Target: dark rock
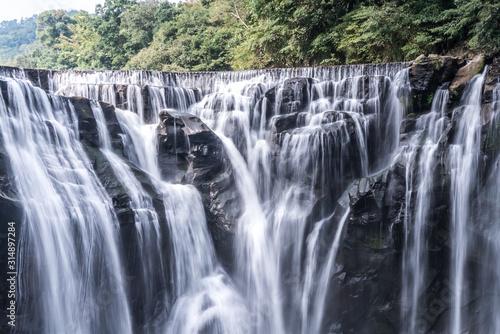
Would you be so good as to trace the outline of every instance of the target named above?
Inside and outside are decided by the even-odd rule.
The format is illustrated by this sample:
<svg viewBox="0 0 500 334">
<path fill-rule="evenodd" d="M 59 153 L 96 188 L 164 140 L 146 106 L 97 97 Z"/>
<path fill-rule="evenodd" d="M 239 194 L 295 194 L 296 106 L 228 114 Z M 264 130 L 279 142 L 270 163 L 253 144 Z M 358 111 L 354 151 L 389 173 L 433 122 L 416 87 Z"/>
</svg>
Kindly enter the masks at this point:
<svg viewBox="0 0 500 334">
<path fill-rule="evenodd" d="M 299 112 L 305 108 L 311 99 L 310 91 L 313 80 L 312 78 L 294 78 L 292 79 L 288 79 L 282 84 L 274 87 L 270 89 L 265 93 L 264 97 L 268 100 L 267 104 L 266 117 L 268 119 L 275 115 L 281 115 Z"/>
<path fill-rule="evenodd" d="M 180 182 L 192 184 L 200 191 L 206 214 L 208 226 L 211 233 L 216 251 L 222 263 L 230 272 L 234 269 L 233 247 L 235 228 L 235 223 L 241 214 L 241 208 L 239 195 L 235 187 L 232 168 L 230 164 L 222 140 L 201 121 L 197 116 L 165 110 L 160 113 L 160 123 L 157 129 L 159 141 L 159 162 L 162 174 L 177 181 L 181 178 Z M 173 175 L 172 171 L 183 170 L 183 175 Z"/>
<path fill-rule="evenodd" d="M 294 129 L 297 125 L 297 121 L 298 113 L 293 113 L 291 114 L 275 116 L 271 119 L 271 125 L 275 130 L 276 134 L 279 134 L 287 130 Z"/>
<path fill-rule="evenodd" d="M 97 128 L 97 124 L 93 113 L 90 100 L 82 97 L 73 97 L 68 99 L 73 106 L 77 116 L 80 139 L 91 146 L 97 148 L 99 147 L 99 136 Z M 123 144 L 119 134 L 121 132 L 121 128 L 115 114 L 115 107 L 110 104 L 102 102 L 98 102 L 103 112 L 111 139 L 113 148 L 118 149 L 123 149 Z"/>
<path fill-rule="evenodd" d="M 500 58 L 495 58 L 492 63 L 488 67 L 485 79 L 485 84 L 483 94 L 483 103 L 489 103 L 493 102 L 493 93 L 496 87 L 500 82 Z"/>
<path fill-rule="evenodd" d="M 418 113 L 424 112 L 430 110 L 433 95 L 436 89 L 441 85 L 446 82 L 452 81 L 459 70 L 461 68 L 465 65 L 465 60 L 458 58 L 433 55 L 426 57 L 422 55 L 410 63 L 410 80 L 413 98 L 413 112 Z"/>
<path fill-rule="evenodd" d="M 478 55 L 466 65 L 459 69 L 455 77 L 451 83 L 449 88 L 450 92 L 450 97 L 453 99 L 458 100 L 462 93 L 468 81 L 474 77 L 477 74 L 481 72 L 485 64 L 485 58 L 483 54 Z"/>
<path fill-rule="evenodd" d="M 393 182 L 393 171 L 387 170 L 370 178 L 364 178 L 353 183 L 342 197 L 348 199 L 350 210 L 339 252 L 340 271 L 336 273 L 332 279 L 331 298 L 332 302 L 327 307 L 330 311 L 326 316 L 332 323 L 337 323 L 341 328 L 343 333 L 397 333 L 397 328 L 399 321 L 399 314 L 397 294 L 400 284 L 400 256 L 399 251 L 401 237 L 398 230 L 393 228 L 393 223 L 387 218 L 387 200 L 389 189 Z M 404 201 L 404 190 L 394 195 L 390 204 L 397 207 Z"/>
<path fill-rule="evenodd" d="M 412 114 L 408 115 L 402 120 L 400 128 L 400 133 L 403 134 L 407 134 L 412 132 L 415 131 L 417 123 L 417 119 L 416 114 Z"/>
</svg>

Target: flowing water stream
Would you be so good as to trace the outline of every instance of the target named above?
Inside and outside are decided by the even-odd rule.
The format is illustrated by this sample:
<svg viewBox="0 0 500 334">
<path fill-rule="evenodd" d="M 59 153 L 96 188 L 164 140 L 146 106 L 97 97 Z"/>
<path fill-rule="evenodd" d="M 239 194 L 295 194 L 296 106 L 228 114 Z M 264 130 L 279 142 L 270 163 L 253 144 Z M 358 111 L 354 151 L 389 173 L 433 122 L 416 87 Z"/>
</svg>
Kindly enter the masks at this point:
<svg viewBox="0 0 500 334">
<path fill-rule="evenodd" d="M 115 179 L 125 190 L 133 216 L 134 278 L 124 271 L 127 251 L 122 250 L 119 221 L 112 202 L 78 139 L 78 120 L 71 100 L 50 95 L 22 80 L 2 79 L 0 114 L 1 139 L 17 177 L 15 185 L 25 212 L 20 242 L 19 283 L 20 309 L 38 319 L 42 333 L 337 333 L 326 319 L 332 276 L 342 268 L 338 258 L 351 211 L 336 203 L 351 182 L 399 163 L 405 169 L 404 234 L 401 293 L 401 333 L 423 333 L 427 330 L 420 320 L 427 304 L 429 229 L 429 212 L 432 208 L 436 166 L 445 160 L 450 169 L 451 266 L 449 275 L 454 297 L 450 304 L 449 333 L 462 334 L 465 320 L 463 310 L 469 282 L 467 260 L 472 247 L 468 229 L 473 216 L 472 197 L 478 193 L 482 118 L 480 112 L 484 75 L 478 75 L 469 83 L 451 121 L 446 111 L 449 99 L 447 85 L 435 92 L 431 111 L 415 120 L 415 131 L 400 144 L 400 126 L 411 91 L 406 64 L 388 64 L 214 73 L 166 73 L 129 71 L 53 72 L 50 83 L 51 92 L 67 96 L 81 96 L 114 104 L 123 148 L 114 147 L 101 104 L 90 101 L 99 137 L 99 150 L 109 163 Z M 222 143 L 232 169 L 235 188 L 241 199 L 241 214 L 237 220 L 234 246 L 235 272 L 228 274 L 219 263 L 207 223 L 202 198 L 195 186 L 171 183 L 163 179 L 158 161 L 157 125 L 163 108 L 196 115 L 213 130 Z M 487 247 L 493 268 L 481 277 L 498 296 L 500 292 L 499 229 L 492 225 Z M 489 186 L 482 196 L 497 196 L 499 160 L 489 172 Z M 452 123 L 457 125 L 445 158 L 438 153 Z M 500 333 L 500 322 L 494 316 L 485 322 L 490 333 Z M 496 124 L 499 94 L 495 90 L 492 124 Z M 489 205 L 490 216 L 500 218 L 497 206 Z M 500 303 L 493 298 L 490 307 L 499 311 Z M 140 312 L 130 310 L 135 303 L 141 304 Z"/>
</svg>

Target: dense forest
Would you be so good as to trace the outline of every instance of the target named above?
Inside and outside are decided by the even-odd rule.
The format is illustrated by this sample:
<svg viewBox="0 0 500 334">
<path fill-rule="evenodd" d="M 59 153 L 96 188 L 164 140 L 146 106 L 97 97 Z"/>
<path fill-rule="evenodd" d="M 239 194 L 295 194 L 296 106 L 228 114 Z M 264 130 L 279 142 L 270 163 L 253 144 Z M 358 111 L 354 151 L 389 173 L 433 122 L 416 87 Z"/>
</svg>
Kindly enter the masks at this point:
<svg viewBox="0 0 500 334">
<path fill-rule="evenodd" d="M 211 71 L 274 67 L 289 67 L 399 61 L 410 60 L 423 53 L 446 54 L 458 49 L 467 52 L 493 55 L 500 51 L 500 0 L 255 0 L 192 0 L 178 4 L 157 0 L 106 0 L 103 5 L 96 5 L 95 15 L 83 11 L 70 13 L 60 10 L 49 10 L 27 20 L 3 22 L 0 26 L 0 58 L 4 64 L 29 68 L 72 69 L 140 69 L 178 71 Z"/>
<path fill-rule="evenodd" d="M 28 19 L 4 21 L 0 22 L 0 60 L 4 63 L 9 60 L 11 60 L 17 55 L 22 54 L 26 47 L 31 44 L 36 40 L 36 26 L 37 28 L 36 20 L 37 16 L 36 15 Z"/>
</svg>

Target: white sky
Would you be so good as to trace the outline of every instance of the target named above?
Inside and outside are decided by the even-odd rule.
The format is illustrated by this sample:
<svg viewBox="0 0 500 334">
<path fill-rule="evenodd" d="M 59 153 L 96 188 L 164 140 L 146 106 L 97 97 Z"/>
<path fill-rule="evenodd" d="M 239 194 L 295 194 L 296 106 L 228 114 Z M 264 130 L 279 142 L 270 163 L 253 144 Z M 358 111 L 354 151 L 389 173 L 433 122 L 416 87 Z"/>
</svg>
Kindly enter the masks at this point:
<svg viewBox="0 0 500 334">
<path fill-rule="evenodd" d="M 0 0 L 0 21 L 11 20 L 15 19 L 28 18 L 36 14 L 38 14 L 46 10 L 57 9 L 70 10 L 74 9 L 79 10 L 85 10 L 92 14 L 95 9 L 95 5 L 99 3 L 103 4 L 105 0 Z"/>
<path fill-rule="evenodd" d="M 90 13 L 94 13 L 96 3 L 97 4 L 103 4 L 106 0 L 0 0 L 0 21 L 11 20 L 15 19 L 28 18 L 47 10 L 55 9 L 72 10 L 84 10 Z M 177 3 L 181 0 L 169 0 L 169 2 Z"/>
</svg>

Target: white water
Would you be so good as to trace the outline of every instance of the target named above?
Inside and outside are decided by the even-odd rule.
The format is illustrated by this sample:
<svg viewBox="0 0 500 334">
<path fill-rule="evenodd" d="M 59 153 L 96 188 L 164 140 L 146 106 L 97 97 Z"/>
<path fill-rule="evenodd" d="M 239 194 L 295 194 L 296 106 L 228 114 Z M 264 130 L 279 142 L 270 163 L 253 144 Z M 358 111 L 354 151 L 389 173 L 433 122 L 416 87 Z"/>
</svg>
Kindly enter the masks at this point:
<svg viewBox="0 0 500 334">
<path fill-rule="evenodd" d="M 426 231 L 428 227 L 428 215 L 433 200 L 432 195 L 432 188 L 434 184 L 434 170 L 437 162 L 436 152 L 444 130 L 445 118 L 444 111 L 448 102 L 448 89 L 439 87 L 435 94 L 430 113 L 422 116 L 416 121 L 416 133 L 409 139 L 409 143 L 401 148 L 398 157 L 402 158 L 406 166 L 406 190 L 404 223 L 405 227 L 405 243 L 403 265 L 402 300 L 402 321 L 405 333 L 411 334 L 423 332 L 425 328 L 419 328 L 418 324 L 424 305 L 423 298 L 428 260 L 427 258 L 428 238 Z M 414 184 L 416 184 L 416 196 L 413 190 Z M 415 209 L 411 212 L 413 205 Z"/>
<path fill-rule="evenodd" d="M 332 270 L 335 270 L 335 256 L 347 214 L 342 220 L 332 242 L 326 251 L 328 266 L 319 266 L 312 256 L 306 258 L 307 278 L 303 279 L 301 257 L 319 246 L 310 241 L 307 247 L 302 242 L 307 235 L 308 218 L 316 206 L 328 218 L 333 210 L 317 203 L 330 192 L 333 200 L 339 196 L 349 182 L 378 168 L 387 162 L 392 149 L 398 145 L 399 123 L 405 113 L 399 100 L 408 92 L 408 70 L 401 71 L 403 66 L 355 66 L 348 67 L 227 73 L 205 75 L 183 74 L 168 77 L 140 72 L 129 78 L 107 72 L 83 73 L 63 73 L 54 75 L 54 87 L 61 90 L 67 81 L 89 83 L 93 88 L 103 82 L 113 85 L 149 85 L 149 104 L 154 111 L 171 106 L 182 112 L 187 110 L 199 116 L 218 133 L 224 144 L 234 172 L 236 185 L 243 201 L 243 215 L 239 218 L 236 244 L 238 288 L 242 291 L 244 303 L 249 313 L 248 331 L 256 333 L 320 332 L 325 301 L 310 306 L 306 301 L 324 297 Z M 117 109 L 117 116 L 125 133 L 123 137 L 125 154 L 135 164 L 150 174 L 168 206 L 176 207 L 185 202 L 192 202 L 193 198 L 180 201 L 171 185 L 158 186 L 159 170 L 157 163 L 154 125 L 143 124 L 144 120 L 154 123 L 156 118 L 144 117 L 144 111 L 134 108 L 138 115 Z M 277 135 L 266 115 L 267 106 L 277 115 L 285 79 L 297 76 L 312 76 L 316 78 L 306 89 L 306 102 L 297 117 L 297 129 Z M 170 228 L 178 236 L 179 244 L 172 247 L 178 249 L 175 273 L 190 273 L 175 279 L 179 286 L 178 297 L 190 290 L 190 286 L 213 270 L 214 265 L 202 266 L 215 261 L 191 253 L 196 243 L 200 251 L 210 246 L 197 242 L 190 243 L 190 233 Z M 199 305 L 189 307 L 183 303 L 199 301 L 199 295 L 186 293 L 192 297 L 181 297 L 174 307 L 173 316 L 180 319 L 199 309 Z M 179 91 L 178 85 L 190 87 L 202 87 L 207 95 L 198 103 L 193 105 L 195 98 L 186 98 L 185 94 L 165 96 L 167 86 L 172 91 Z M 271 106 L 263 94 L 277 84 L 276 104 Z M 71 85 L 66 93 L 102 98 L 102 96 L 90 96 Z M 175 211 L 171 216 L 171 220 L 184 221 L 184 213 Z M 370 132 L 383 134 L 380 140 L 368 141 Z M 173 328 L 180 330 L 180 323 L 173 319 Z M 367 154 L 370 149 L 376 153 L 371 157 Z M 323 225 L 332 223 L 323 219 Z M 193 224 L 186 221 L 182 226 Z"/>
<path fill-rule="evenodd" d="M 189 110 L 217 131 L 224 144 L 235 173 L 236 185 L 243 200 L 243 215 L 239 218 L 236 245 L 239 284 L 243 286 L 244 294 L 253 322 L 252 330 L 256 333 L 320 333 L 324 311 L 324 300 L 331 274 L 335 267 L 335 257 L 343 225 L 347 219 L 347 214 L 339 224 L 338 233 L 326 251 L 328 256 L 319 268 L 314 256 L 306 256 L 304 264 L 301 259 L 319 246 L 309 234 L 307 247 L 302 243 L 308 234 L 308 218 L 323 195 L 330 194 L 334 199 L 340 195 L 349 182 L 388 161 L 391 149 L 398 145 L 399 123 L 405 113 L 398 99 L 408 92 L 408 69 L 397 73 L 374 76 L 340 76 L 331 81 L 316 80 L 305 88 L 307 102 L 297 116 L 296 128 L 277 135 L 276 130 L 267 119 L 266 112 L 269 102 L 263 92 L 277 84 L 276 103 L 270 107 L 277 116 L 281 107 L 280 100 L 285 84 L 263 75 L 239 82 L 217 85 L 215 93 L 207 95 Z M 376 133 L 383 132 L 382 140 L 367 143 L 370 129 Z M 332 215 L 332 209 L 319 205 L 326 218 Z M 368 157 L 368 144 L 378 153 L 376 157 Z M 322 224 L 332 224 L 325 218 Z"/>
<path fill-rule="evenodd" d="M 154 315 L 160 313 L 160 318 L 166 316 L 168 302 L 166 293 L 168 284 L 167 276 L 168 260 L 163 257 L 164 238 L 162 234 L 158 215 L 153 205 L 152 199 L 145 191 L 134 175 L 130 167 L 118 156 L 112 150 L 110 136 L 102 109 L 96 102 L 91 101 L 91 106 L 98 128 L 101 150 L 109 162 L 118 180 L 124 187 L 130 199 L 130 207 L 134 212 L 139 261 L 141 268 L 138 272 L 142 274 L 140 283 L 134 282 L 134 289 L 141 289 L 141 298 L 145 301 L 143 307 L 143 316 L 146 324 L 155 324 Z M 161 332 L 157 329 L 153 330 L 146 327 L 143 332 L 148 333 Z"/>
<path fill-rule="evenodd" d="M 449 160 L 451 172 L 451 214 L 453 233 L 453 244 L 451 273 L 454 297 L 452 308 L 452 315 L 451 334 L 462 334 L 462 311 L 464 298 L 467 293 L 466 274 L 466 259 L 469 247 L 468 224 L 472 217 L 471 212 L 472 193 L 477 185 L 478 162 L 479 158 L 481 129 L 482 122 L 481 115 L 481 98 L 486 70 L 483 75 L 478 75 L 471 80 L 466 89 L 462 103 L 464 110 L 456 109 L 453 117 L 460 117 L 457 124 L 454 144 L 450 146 Z"/>
<path fill-rule="evenodd" d="M 132 161 L 136 160 L 140 167 L 149 173 L 157 192 L 162 195 L 172 248 L 172 256 L 170 260 L 175 262 L 170 268 L 169 277 L 172 277 L 174 287 L 173 308 L 162 328 L 169 333 L 197 333 L 201 329 L 219 333 L 247 333 L 246 311 L 239 297 L 226 274 L 218 265 L 210 236 L 208 230 L 201 198 L 195 188 L 191 186 L 170 184 L 163 181 L 159 178 L 160 173 L 157 163 L 153 162 L 144 152 L 156 157 L 155 127 L 138 122 L 137 116 L 129 111 L 117 110 L 117 115 L 125 134 L 126 151 L 133 156 Z"/>
<path fill-rule="evenodd" d="M 150 325 L 138 331 L 156 333 L 322 333 L 331 277 L 339 270 L 336 261 L 349 211 L 337 222 L 333 221 L 333 204 L 351 181 L 386 167 L 399 144 L 399 125 L 405 112 L 403 104 L 409 93 L 408 72 L 401 63 L 391 66 L 363 66 L 210 73 L 206 75 L 147 72 L 55 72 L 52 87 L 67 95 L 81 95 L 120 104 L 136 112 L 117 109 L 116 114 L 123 131 L 124 154 L 130 163 L 113 152 L 102 111 L 94 104 L 102 151 L 129 195 L 137 232 L 142 276 L 141 283 L 145 301 L 161 303 L 147 306 L 143 311 Z M 231 279 L 218 264 L 207 227 L 200 196 L 194 187 L 162 182 L 157 158 L 156 127 L 158 111 L 164 108 L 196 114 L 218 133 L 224 145 L 234 172 L 236 187 L 242 198 L 243 214 L 237 221 L 236 255 L 236 273 Z M 405 240 L 403 259 L 402 320 L 404 333 L 420 333 L 428 264 L 427 251 L 428 212 L 432 206 L 433 171 L 437 163 L 436 152 L 446 124 L 444 112 L 447 101 L 446 91 L 441 89 L 436 92 L 431 113 L 418 118 L 416 133 L 395 154 L 406 167 Z M 457 334 L 464 329 L 463 306 L 467 295 L 466 260 L 471 250 L 467 228 L 471 215 L 471 200 L 477 179 L 480 126 L 480 94 L 483 77 L 477 77 L 469 86 L 461 105 L 465 107 L 457 121 L 457 130 L 448 157 L 451 166 L 453 243 L 451 279 L 455 298 L 451 306 L 450 332 Z M 96 312 L 78 318 L 74 332 L 95 333 L 95 323 L 106 323 L 105 332 L 131 332 L 131 327 L 113 227 L 109 229 L 99 244 L 115 251 L 106 254 L 114 269 L 111 278 L 121 283 L 114 313 L 109 318 Z M 268 89 L 277 86 L 276 96 L 283 94 L 284 79 L 309 75 L 315 79 L 306 88 L 306 103 L 298 111 L 292 129 L 278 133 L 275 124 L 281 108 L 280 99 L 274 105 L 263 96 Z M 100 202 L 80 205 L 99 206 L 110 226 L 116 223 L 111 204 L 75 138 L 71 138 L 71 150 L 80 152 L 75 157 L 94 181 L 84 190 Z M 46 302 L 65 310 L 68 319 L 75 318 L 81 307 L 68 307 L 74 303 L 87 304 L 70 292 L 67 296 L 50 295 Z M 136 178 L 136 167 L 142 169 L 150 180 L 165 209 L 160 215 L 153 206 L 151 197 Z M 48 307 L 35 306 L 47 313 L 47 332 L 67 332 L 68 328 Z M 75 265 L 64 270 L 65 284 L 71 287 L 86 279 Z M 498 268 L 498 234 L 492 233 L 488 255 Z M 42 237 L 61 239 L 69 254 L 80 246 L 70 244 L 71 237 L 59 238 L 58 232 Z M 64 129 L 76 137 L 76 123 L 59 115 Z M 494 280 L 483 278 L 494 293 L 500 293 L 499 275 Z M 494 316 L 487 326 L 492 334 L 500 331 L 500 322 Z M 160 287 L 172 284 L 173 295 L 156 295 Z M 44 158 L 50 162 L 73 158 L 51 153 Z M 490 177 L 491 182 L 499 185 L 498 162 Z M 45 199 L 60 196 L 58 189 L 39 195 Z M 332 223 L 337 227 L 333 236 L 321 235 Z M 36 141 L 36 150 L 44 153 L 46 142 Z M 77 199 L 74 193 L 67 192 L 63 202 Z M 14 119 L 3 125 L 14 129 L 19 126 Z M 171 260 L 161 257 L 166 248 L 172 252 Z M 200 87 L 206 95 L 202 99 L 197 90 L 184 87 Z M 500 310 L 499 300 L 493 300 L 492 309 Z M 61 114 L 67 107 L 57 106 L 54 112 Z M 51 280 L 54 274 L 43 272 Z M 144 85 L 149 95 L 142 95 Z M 46 182 L 58 180 L 59 174 Z M 491 217 L 500 217 L 496 210 Z M 13 147 L 9 154 L 17 154 Z"/>
<path fill-rule="evenodd" d="M 25 323 L 25 327 L 37 332 L 52 333 L 90 333 L 98 331 L 112 333 L 132 333 L 131 319 L 124 287 L 125 281 L 120 260 L 117 239 L 117 222 L 110 199 L 101 185 L 78 139 L 76 117 L 70 104 L 58 98 L 49 99 L 45 93 L 25 82 L 8 80 L 4 82 L 8 96 L 2 96 L 0 103 L 0 131 L 4 146 L 10 159 L 11 168 L 16 174 L 16 186 L 25 214 L 19 233 L 18 282 L 18 308 L 29 314 L 37 314 L 41 322 Z"/>
</svg>

